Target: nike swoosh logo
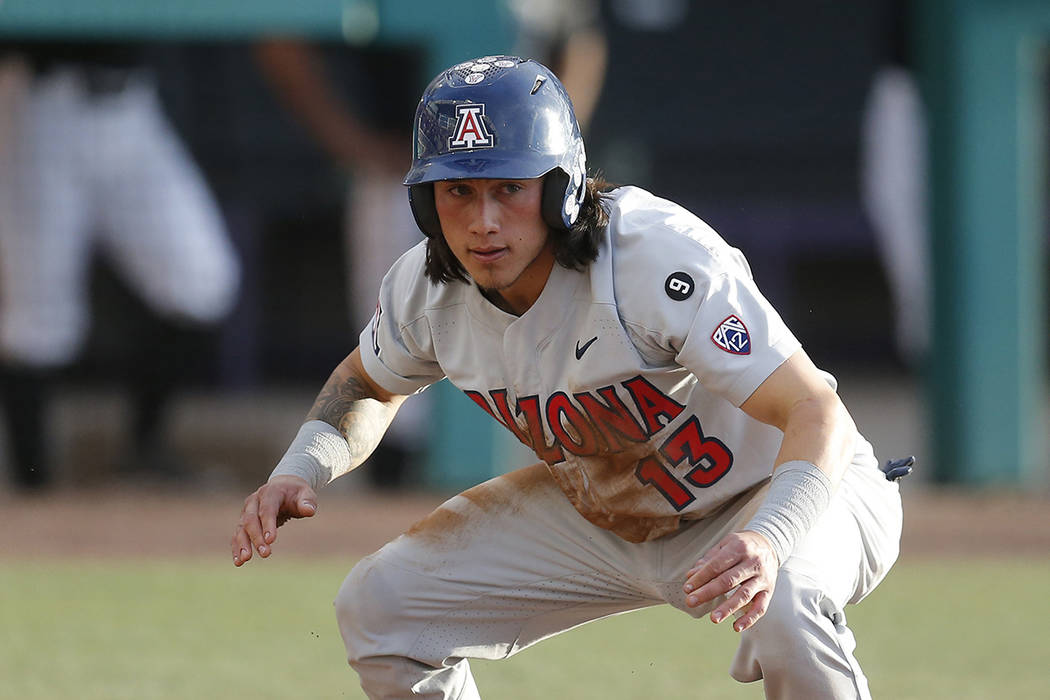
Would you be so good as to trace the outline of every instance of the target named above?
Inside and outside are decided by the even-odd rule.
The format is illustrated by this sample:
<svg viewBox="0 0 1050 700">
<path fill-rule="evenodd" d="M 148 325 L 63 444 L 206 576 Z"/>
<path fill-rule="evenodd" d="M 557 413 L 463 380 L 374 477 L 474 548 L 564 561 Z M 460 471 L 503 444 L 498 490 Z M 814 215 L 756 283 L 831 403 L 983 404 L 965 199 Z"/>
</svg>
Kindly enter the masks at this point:
<svg viewBox="0 0 1050 700">
<path fill-rule="evenodd" d="M 576 360 L 580 360 L 589 347 L 596 341 L 597 341 L 598 337 L 596 336 L 586 342 L 581 348 L 579 341 L 577 341 L 575 351 Z"/>
</svg>

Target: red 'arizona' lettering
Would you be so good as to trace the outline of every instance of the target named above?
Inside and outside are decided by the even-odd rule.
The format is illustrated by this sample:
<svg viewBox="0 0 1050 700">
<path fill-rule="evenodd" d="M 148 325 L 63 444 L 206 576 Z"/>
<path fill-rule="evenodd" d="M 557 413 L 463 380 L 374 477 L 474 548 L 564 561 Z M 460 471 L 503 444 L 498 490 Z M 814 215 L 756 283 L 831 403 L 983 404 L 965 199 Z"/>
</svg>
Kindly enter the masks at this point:
<svg viewBox="0 0 1050 700">
<path fill-rule="evenodd" d="M 645 422 L 648 435 L 650 436 L 654 434 L 680 414 L 685 407 L 664 394 L 640 375 L 623 383 L 624 387 L 628 389 L 637 407 Z M 659 421 L 661 417 L 666 418 L 664 422 Z"/>
<path fill-rule="evenodd" d="M 464 390 L 466 395 L 498 422 L 512 432 L 518 440 L 535 452 L 539 458 L 550 464 L 556 464 L 564 461 L 564 455 L 559 445 L 557 435 L 553 444 L 547 444 L 540 415 L 539 401 L 537 396 L 523 397 L 518 401 L 518 414 L 524 413 L 528 430 L 528 434 L 520 428 L 510 410 L 506 389 L 490 390 L 498 415 L 494 412 L 484 397 L 478 391 Z"/>
<path fill-rule="evenodd" d="M 501 422 L 512 431 L 519 441 L 532 448 L 532 443 L 530 437 L 520 428 L 511 412 L 508 402 L 506 389 L 489 391 L 500 417 L 502 418 Z"/>
<path fill-rule="evenodd" d="M 579 407 L 562 391 L 548 397 L 544 411 L 537 395 L 520 397 L 513 413 L 508 400 L 508 390 L 504 388 L 489 391 L 492 404 L 479 392 L 468 390 L 464 392 L 475 403 L 514 434 L 522 443 L 533 449 L 540 458 L 553 465 L 564 460 L 563 447 L 575 456 L 591 456 L 604 452 L 620 452 L 631 443 L 644 442 L 672 421 L 684 410 L 684 406 L 670 398 L 640 375 L 622 383 L 634 402 L 643 424 L 632 414 L 613 386 L 602 387 L 596 391 L 600 399 L 588 391 L 574 394 Z M 545 428 L 549 429 L 554 441 L 548 445 Z M 521 426 L 517 418 L 524 415 L 527 432 Z"/>
<path fill-rule="evenodd" d="M 538 395 L 520 397 L 512 414 L 505 388 L 489 391 L 495 410 L 480 392 L 464 391 L 473 401 L 535 452 L 539 458 L 552 465 L 565 461 L 563 449 L 578 457 L 623 451 L 631 443 L 643 442 L 674 420 L 685 408 L 639 375 L 622 383 L 634 402 L 644 422 L 644 427 L 629 410 L 613 386 L 596 389 L 599 398 L 588 392 L 573 394 L 579 407 L 562 391 L 549 396 L 543 412 Z M 697 416 L 691 416 L 660 445 L 659 452 L 645 457 L 636 464 L 635 475 L 639 482 L 657 489 L 676 510 L 680 511 L 696 499 L 675 471 L 684 463 L 690 468 L 684 475 L 684 481 L 697 487 L 706 488 L 717 482 L 732 468 L 733 454 L 721 440 L 704 435 Z M 547 444 L 544 419 L 553 437 L 553 443 Z M 521 428 L 518 417 L 524 415 L 527 432 Z"/>
<path fill-rule="evenodd" d="M 496 416 L 486 400 L 479 392 L 471 390 L 464 390 L 464 393 L 476 404 L 488 413 L 493 418 L 502 423 L 509 428 L 507 424 Z M 504 394 L 506 394 L 506 390 L 502 390 Z"/>
<path fill-rule="evenodd" d="M 615 452 L 626 449 L 628 442 L 645 442 L 647 436 L 644 429 L 637 421 L 617 394 L 613 385 L 597 389 L 598 394 L 605 400 L 604 404 L 588 392 L 579 393 L 574 396 L 604 439 L 609 451 Z"/>
<path fill-rule="evenodd" d="M 599 453 L 601 447 L 593 423 L 581 413 L 563 392 L 557 392 L 548 399 L 547 406 L 547 421 L 556 440 L 571 453 L 575 455 L 594 455 Z M 568 423 L 567 428 L 563 422 L 563 417 Z"/>
</svg>

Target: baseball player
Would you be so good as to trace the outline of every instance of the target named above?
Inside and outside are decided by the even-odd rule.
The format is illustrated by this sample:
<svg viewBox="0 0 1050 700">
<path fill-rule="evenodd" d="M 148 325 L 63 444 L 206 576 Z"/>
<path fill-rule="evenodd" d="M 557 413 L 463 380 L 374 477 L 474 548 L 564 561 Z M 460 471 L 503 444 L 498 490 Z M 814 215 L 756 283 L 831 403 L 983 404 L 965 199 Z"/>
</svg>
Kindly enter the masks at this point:
<svg viewBox="0 0 1050 700">
<path fill-rule="evenodd" d="M 834 378 L 817 369 L 756 287 L 743 256 L 694 215 L 637 187 L 612 187 L 587 175 L 584 147 L 570 101 L 555 75 L 535 61 L 495 55 L 459 64 L 440 74 L 427 88 L 416 112 L 413 163 L 405 179 L 413 211 L 426 239 L 397 260 L 381 284 L 378 308 L 355 350 L 337 367 L 269 481 L 247 498 L 231 542 L 234 565 L 271 554 L 279 524 L 316 513 L 318 488 L 366 460 L 401 401 L 446 377 L 532 450 L 541 461 L 478 485 L 454 497 L 351 571 L 336 598 L 337 620 L 352 664 L 369 698 L 479 698 L 467 659 L 503 659 L 549 636 L 601 617 L 664 603 L 716 623 L 727 621 L 742 636 L 729 673 L 740 682 L 763 680 L 767 698 L 870 697 L 843 609 L 867 596 L 897 557 L 902 514 L 897 484 L 887 480 L 836 393 Z"/>
</svg>

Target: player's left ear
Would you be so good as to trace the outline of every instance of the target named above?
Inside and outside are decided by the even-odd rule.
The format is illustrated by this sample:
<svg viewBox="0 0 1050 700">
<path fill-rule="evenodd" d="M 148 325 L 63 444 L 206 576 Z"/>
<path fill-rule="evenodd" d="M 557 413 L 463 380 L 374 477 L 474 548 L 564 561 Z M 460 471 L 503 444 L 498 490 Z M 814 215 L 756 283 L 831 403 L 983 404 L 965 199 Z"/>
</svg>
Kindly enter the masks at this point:
<svg viewBox="0 0 1050 700">
<path fill-rule="evenodd" d="M 409 196 L 410 206 L 417 225 L 426 236 L 440 238 L 442 234 L 439 218 L 437 214 L 432 181 L 409 186 Z"/>
</svg>

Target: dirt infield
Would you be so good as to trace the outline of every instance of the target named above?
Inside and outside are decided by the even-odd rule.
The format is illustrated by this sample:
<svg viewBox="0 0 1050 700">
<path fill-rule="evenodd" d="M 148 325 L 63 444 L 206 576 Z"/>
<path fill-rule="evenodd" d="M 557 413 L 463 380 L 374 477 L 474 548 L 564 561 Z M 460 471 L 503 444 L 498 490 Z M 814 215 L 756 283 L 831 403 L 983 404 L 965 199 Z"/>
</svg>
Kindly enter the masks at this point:
<svg viewBox="0 0 1050 700">
<path fill-rule="evenodd" d="M 230 558 L 228 541 L 245 495 L 238 492 L 165 494 L 151 489 L 67 490 L 26 499 L 0 494 L 0 510 L 5 530 L 0 541 L 0 558 L 133 557 L 203 557 Z M 925 487 L 904 490 L 906 520 L 902 546 L 902 557 L 1022 556 L 1047 557 L 1050 551 L 1050 495 L 994 494 L 939 490 Z M 274 555 L 359 557 L 378 548 L 438 505 L 444 497 L 436 494 L 322 494 L 319 514 L 313 519 L 281 528 Z"/>
</svg>

